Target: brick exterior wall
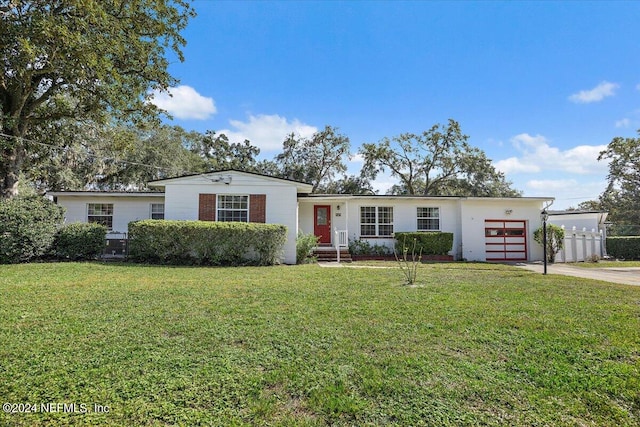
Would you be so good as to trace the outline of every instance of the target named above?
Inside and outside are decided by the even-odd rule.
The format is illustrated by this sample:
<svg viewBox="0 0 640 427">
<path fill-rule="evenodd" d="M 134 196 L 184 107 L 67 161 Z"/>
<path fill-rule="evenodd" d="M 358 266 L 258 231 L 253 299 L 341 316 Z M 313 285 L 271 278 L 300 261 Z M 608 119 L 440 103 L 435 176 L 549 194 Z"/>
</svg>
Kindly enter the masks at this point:
<svg viewBox="0 0 640 427">
<path fill-rule="evenodd" d="M 253 194 L 249 196 L 249 222 L 262 223 L 266 223 L 266 194 Z"/>
<path fill-rule="evenodd" d="M 216 194 L 199 194 L 199 206 L 198 219 L 202 221 L 215 221 L 216 217 L 216 201 L 217 199 Z"/>
</svg>

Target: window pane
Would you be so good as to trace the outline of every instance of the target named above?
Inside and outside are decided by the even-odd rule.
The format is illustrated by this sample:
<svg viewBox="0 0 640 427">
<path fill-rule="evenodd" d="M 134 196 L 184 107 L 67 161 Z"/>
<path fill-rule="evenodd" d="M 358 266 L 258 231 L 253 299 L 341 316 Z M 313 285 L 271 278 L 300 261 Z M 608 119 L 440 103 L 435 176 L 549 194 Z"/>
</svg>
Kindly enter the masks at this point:
<svg viewBox="0 0 640 427">
<path fill-rule="evenodd" d="M 225 222 L 235 221 L 244 222 L 248 222 L 248 196 L 244 195 L 218 195 L 217 220 Z"/>
<path fill-rule="evenodd" d="M 361 224 L 375 224 L 376 220 L 376 208 L 374 207 L 361 207 Z"/>
<path fill-rule="evenodd" d="M 382 207 L 378 208 L 378 223 L 381 224 L 391 224 L 393 221 L 393 208 L 389 207 Z"/>
<path fill-rule="evenodd" d="M 324 208 L 318 207 L 317 210 L 316 224 L 319 225 L 326 225 L 328 224 L 327 217 L 327 208 Z"/>
<path fill-rule="evenodd" d="M 151 219 L 164 219 L 164 204 L 151 204 Z"/>
<path fill-rule="evenodd" d="M 439 217 L 439 208 L 435 207 L 417 207 L 417 226 L 419 231 L 436 231 L 440 230 Z"/>
<path fill-rule="evenodd" d="M 105 204 L 95 203 L 93 204 L 88 204 L 87 217 L 87 222 L 101 224 L 107 227 L 107 229 L 111 232 L 113 223 L 113 204 Z"/>
<path fill-rule="evenodd" d="M 389 236 L 393 234 L 393 225 L 380 225 L 379 228 L 379 235 L 382 236 Z"/>
<path fill-rule="evenodd" d="M 418 230 L 421 231 L 438 231 L 439 229 L 439 221 L 438 219 L 434 219 L 428 218 L 430 219 L 418 219 Z"/>
<path fill-rule="evenodd" d="M 364 236 L 371 236 L 375 235 L 375 225 L 361 225 L 361 235 Z"/>
<path fill-rule="evenodd" d="M 88 214 L 91 215 L 112 215 L 113 213 L 113 204 L 89 204 L 88 207 Z"/>
</svg>

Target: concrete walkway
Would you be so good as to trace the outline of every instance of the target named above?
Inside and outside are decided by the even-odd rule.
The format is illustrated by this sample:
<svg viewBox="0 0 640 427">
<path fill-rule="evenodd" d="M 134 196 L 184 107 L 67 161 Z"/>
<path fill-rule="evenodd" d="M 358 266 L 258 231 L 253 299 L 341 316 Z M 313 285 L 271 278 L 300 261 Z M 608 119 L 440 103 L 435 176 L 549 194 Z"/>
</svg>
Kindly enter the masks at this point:
<svg viewBox="0 0 640 427">
<path fill-rule="evenodd" d="M 584 268 L 571 266 L 559 263 L 561 264 L 549 264 L 547 270 L 548 274 L 557 274 L 584 278 L 605 281 L 615 283 L 640 286 L 640 267 L 600 268 Z M 520 263 L 514 264 L 515 266 L 539 273 L 543 273 L 543 262 L 536 262 L 534 263 Z"/>
</svg>

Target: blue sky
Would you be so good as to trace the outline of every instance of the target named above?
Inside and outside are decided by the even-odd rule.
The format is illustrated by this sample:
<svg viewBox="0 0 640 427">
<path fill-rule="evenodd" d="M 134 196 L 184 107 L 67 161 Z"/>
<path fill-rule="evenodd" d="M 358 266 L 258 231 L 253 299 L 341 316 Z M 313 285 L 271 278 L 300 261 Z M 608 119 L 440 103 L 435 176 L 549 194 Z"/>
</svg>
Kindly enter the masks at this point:
<svg viewBox="0 0 640 427">
<path fill-rule="evenodd" d="M 186 62 L 172 61 L 170 72 L 180 80 L 180 86 L 171 89 L 172 98 L 156 95 L 156 103 L 174 115 L 173 123 L 190 130 L 225 132 L 233 141 L 248 139 L 262 150 L 261 156 L 268 159 L 278 152 L 285 135 L 293 131 L 305 137 L 326 125 L 334 126 L 350 138 L 353 154 L 363 142 L 374 142 L 406 132 L 419 133 L 451 118 L 459 122 L 470 143 L 482 149 L 525 196 L 556 196 L 555 208 L 564 208 L 598 196 L 606 186 L 607 163 L 597 161 L 598 153 L 616 136 L 637 136 L 640 121 L 640 2 L 293 2 L 196 1 L 192 4 L 198 14 L 183 33 L 188 43 L 184 50 Z M 382 192 L 395 182 L 393 178 L 381 176 L 374 186 Z M 350 163 L 350 171 L 356 173 L 361 165 L 356 157 Z"/>
</svg>

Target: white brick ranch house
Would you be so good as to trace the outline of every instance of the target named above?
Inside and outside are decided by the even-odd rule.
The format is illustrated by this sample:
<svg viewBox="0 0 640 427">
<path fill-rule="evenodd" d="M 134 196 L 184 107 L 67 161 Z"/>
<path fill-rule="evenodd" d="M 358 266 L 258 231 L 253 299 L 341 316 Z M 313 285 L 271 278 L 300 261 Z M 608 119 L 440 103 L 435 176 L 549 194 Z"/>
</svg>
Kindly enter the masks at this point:
<svg viewBox="0 0 640 427">
<path fill-rule="evenodd" d="M 542 247 L 533 241 L 533 232 L 541 226 L 541 210 L 555 199 L 548 197 L 493 198 L 469 197 L 358 195 L 325 195 L 311 194 L 312 185 L 264 175 L 233 170 L 227 170 L 149 182 L 149 186 L 162 191 L 156 192 L 121 192 L 69 191 L 49 192 L 55 202 L 66 208 L 66 222 L 100 222 L 107 226 L 112 237 L 128 231 L 128 222 L 151 218 L 156 219 L 259 222 L 287 225 L 288 233 L 282 261 L 291 264 L 296 260 L 295 243 L 298 232 L 313 233 L 320 237 L 320 244 L 333 246 L 346 244 L 348 240 L 361 239 L 377 244 L 393 246 L 393 233 L 403 231 L 435 231 L 454 233 L 454 244 L 450 255 L 459 260 L 482 261 L 534 261 L 542 259 Z"/>
</svg>

